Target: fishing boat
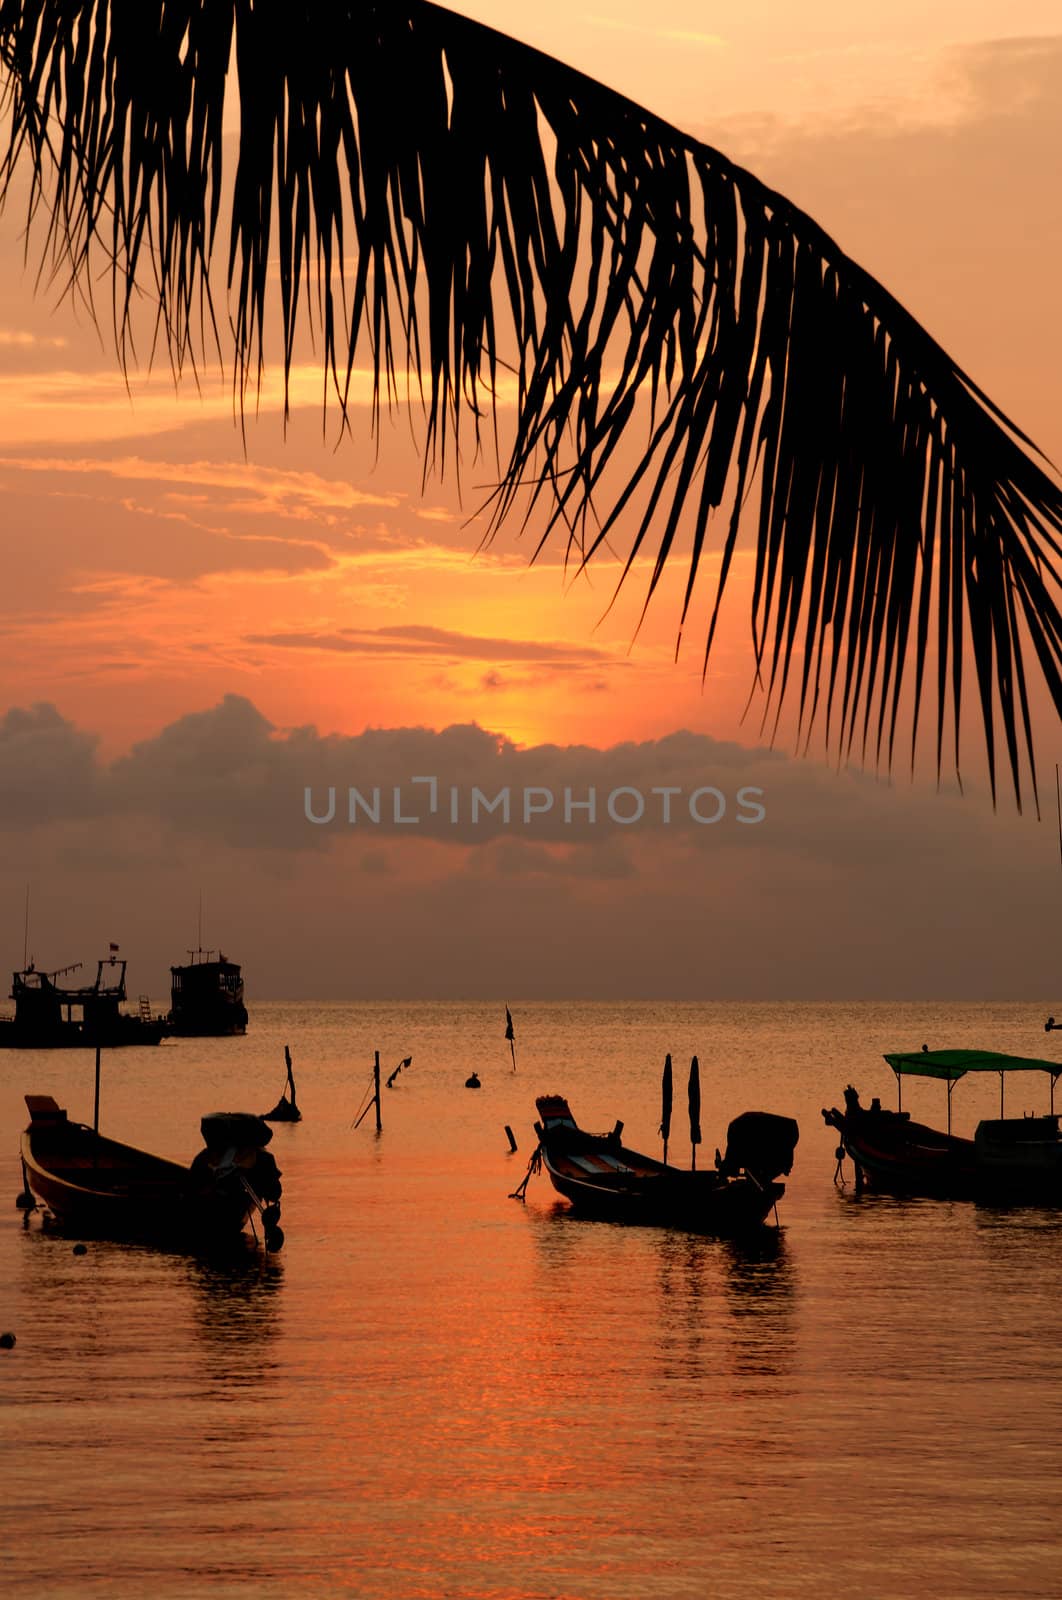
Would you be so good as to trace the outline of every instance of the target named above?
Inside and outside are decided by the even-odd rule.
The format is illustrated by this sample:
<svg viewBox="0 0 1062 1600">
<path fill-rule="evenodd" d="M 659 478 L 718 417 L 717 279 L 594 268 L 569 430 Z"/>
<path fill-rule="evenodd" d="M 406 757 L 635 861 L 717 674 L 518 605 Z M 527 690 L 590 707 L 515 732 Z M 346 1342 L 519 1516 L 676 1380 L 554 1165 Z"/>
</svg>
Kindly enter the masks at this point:
<svg viewBox="0 0 1062 1600">
<path fill-rule="evenodd" d="M 992 1204 L 1033 1204 L 1062 1207 L 1062 1137 L 1054 1107 L 1054 1088 L 1062 1069 L 1060 1063 L 977 1050 L 924 1050 L 884 1056 L 897 1078 L 898 1110 L 883 1109 L 877 1097 L 865 1108 L 855 1088 L 849 1085 L 844 1092 L 844 1109 L 823 1109 L 824 1122 L 840 1134 L 839 1168 L 846 1154 L 854 1163 L 856 1192 L 867 1189 L 893 1195 L 968 1200 Z M 955 1084 L 971 1072 L 1000 1074 L 1000 1117 L 979 1121 L 972 1139 L 951 1132 L 951 1101 Z M 942 1131 L 914 1121 L 902 1107 L 902 1081 L 906 1075 L 942 1079 L 947 1090 L 947 1131 Z M 1050 1079 L 1050 1111 L 1044 1115 L 1004 1116 L 1004 1083 L 1009 1075 L 1018 1071 L 1046 1073 Z"/>
<path fill-rule="evenodd" d="M 284 1242 L 280 1222 L 280 1173 L 272 1156 L 265 1149 L 273 1130 L 257 1116 L 239 1113 L 213 1113 L 200 1120 L 204 1146 L 188 1167 L 99 1135 L 98 1130 L 73 1122 L 50 1095 L 25 1095 L 30 1121 L 20 1140 L 24 1187 L 17 1204 L 25 1212 L 41 1207 L 50 1223 L 83 1236 L 144 1239 L 191 1246 L 219 1244 L 238 1236 L 254 1210 L 261 1214 L 267 1250 L 278 1250 Z"/>
<path fill-rule="evenodd" d="M 302 1120 L 302 1114 L 297 1105 L 295 1084 L 290 1047 L 285 1045 L 284 1050 L 286 1069 L 286 1084 L 280 1098 L 271 1110 L 261 1114 L 263 1121 L 272 1122 L 296 1123 Z"/>
<path fill-rule="evenodd" d="M 0 1018 L 0 1048 L 39 1049 L 157 1045 L 171 1030 L 165 1018 L 152 1015 L 148 996 L 140 996 L 138 1012 L 130 1014 L 120 1010 L 126 996 L 126 959 L 118 957 L 116 945 L 108 957 L 98 961 L 95 982 L 84 986 L 57 981 L 80 970 L 81 962 L 49 972 L 38 970 L 32 962 L 13 973 L 11 996 L 15 1003 L 15 1017 Z"/>
<path fill-rule="evenodd" d="M 794 1120 L 762 1112 L 746 1112 L 730 1123 L 725 1157 L 716 1152 L 715 1169 L 687 1171 L 629 1149 L 621 1142 L 622 1122 L 608 1134 L 593 1134 L 578 1127 L 565 1097 L 547 1096 L 536 1099 L 540 1120 L 534 1125 L 539 1142 L 537 1155 L 555 1189 L 580 1212 L 623 1222 L 662 1224 L 723 1236 L 733 1236 L 761 1227 L 786 1189 L 777 1179 L 790 1173 L 799 1134 Z"/>
<path fill-rule="evenodd" d="M 179 1036 L 221 1037 L 245 1035 L 248 1015 L 244 1001 L 244 985 L 240 965 L 230 961 L 222 951 L 204 950 L 200 948 L 188 951 L 189 963 L 171 967 L 171 1008 L 168 1019 L 172 1031 Z"/>
</svg>

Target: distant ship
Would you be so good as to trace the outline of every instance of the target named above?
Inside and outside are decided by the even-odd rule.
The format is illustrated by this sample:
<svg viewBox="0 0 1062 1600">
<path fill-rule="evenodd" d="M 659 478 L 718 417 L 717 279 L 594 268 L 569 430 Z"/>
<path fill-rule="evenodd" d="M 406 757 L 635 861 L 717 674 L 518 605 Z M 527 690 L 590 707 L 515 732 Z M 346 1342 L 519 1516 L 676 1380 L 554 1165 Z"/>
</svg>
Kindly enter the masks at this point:
<svg viewBox="0 0 1062 1600">
<path fill-rule="evenodd" d="M 119 1009 L 126 998 L 126 960 L 118 958 L 115 946 L 108 958 L 99 960 L 95 984 L 78 987 L 63 985 L 55 981 L 81 969 L 80 963 L 50 972 L 39 971 L 31 961 L 25 968 L 14 972 L 11 996 L 15 1003 L 15 1017 L 0 1018 L 0 1048 L 35 1049 L 155 1045 L 172 1030 L 162 1016 L 152 1016 L 148 996 L 140 996 L 138 1013 L 126 1014 Z"/>
<path fill-rule="evenodd" d="M 189 964 L 171 967 L 171 1009 L 168 1020 L 172 1033 L 184 1036 L 242 1036 L 246 1031 L 248 1015 L 244 1002 L 244 986 L 239 965 L 231 962 L 219 950 L 215 961 L 213 951 L 200 948 L 189 952 Z"/>
</svg>

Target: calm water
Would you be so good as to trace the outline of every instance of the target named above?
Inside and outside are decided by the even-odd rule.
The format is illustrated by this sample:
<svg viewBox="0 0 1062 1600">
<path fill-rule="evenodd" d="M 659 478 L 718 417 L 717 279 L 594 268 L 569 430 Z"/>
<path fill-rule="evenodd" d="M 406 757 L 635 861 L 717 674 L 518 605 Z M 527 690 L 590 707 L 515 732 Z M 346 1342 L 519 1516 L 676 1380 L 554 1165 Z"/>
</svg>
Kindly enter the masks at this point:
<svg viewBox="0 0 1062 1600">
<path fill-rule="evenodd" d="M 24 1091 L 52 1093 L 78 1118 L 91 1121 L 92 1065 L 88 1052 L 6 1053 L 0 1064 L 5 1190 L 0 1191 L 0 1322 L 19 1342 L 0 1357 L 5 1466 L 0 1529 L 0 1583 L 23 1600 L 51 1597 L 337 1596 L 511 1600 L 719 1597 L 1049 1597 L 1057 1594 L 1062 1441 L 1062 1220 L 1045 1213 L 855 1198 L 832 1185 L 835 1138 L 819 1117 L 849 1081 L 894 1103 L 882 1050 L 964 1044 L 1062 1056 L 1040 1026 L 1048 1006 L 522 1005 L 516 1009 L 518 1073 L 510 1071 L 499 1005 L 255 1006 L 246 1040 L 177 1042 L 105 1058 L 101 1126 L 115 1136 L 187 1161 L 196 1151 L 202 1111 L 268 1108 L 283 1087 L 282 1043 L 292 1045 L 304 1123 L 277 1129 L 271 1146 L 284 1173 L 285 1251 L 265 1264 L 254 1250 L 225 1267 L 139 1247 L 92 1243 L 84 1257 L 15 1212 Z M 706 1160 L 739 1110 L 766 1108 L 797 1116 L 802 1136 L 774 1250 L 755 1252 L 682 1234 L 573 1220 L 542 1177 L 532 1180 L 526 1207 L 506 1198 L 526 1170 L 536 1092 L 565 1092 L 583 1125 L 606 1128 L 622 1116 L 630 1144 L 656 1151 L 658 1071 L 669 1048 L 678 1064 L 673 1157 L 687 1159 L 684 1071 L 694 1049 L 701 1059 Z M 384 1135 L 351 1127 L 379 1047 L 386 1072 L 411 1051 L 414 1065 L 384 1097 Z M 955 1089 L 957 1132 L 998 1107 L 998 1079 Z M 914 1115 L 943 1123 L 944 1087 L 929 1082 L 904 1089 Z M 1008 1088 L 1008 1111 L 1047 1108 L 1047 1080 L 1021 1077 Z M 461 1087 L 472 1066 L 484 1080 L 478 1095 Z M 504 1123 L 516 1130 L 521 1152 L 508 1155 Z"/>
</svg>

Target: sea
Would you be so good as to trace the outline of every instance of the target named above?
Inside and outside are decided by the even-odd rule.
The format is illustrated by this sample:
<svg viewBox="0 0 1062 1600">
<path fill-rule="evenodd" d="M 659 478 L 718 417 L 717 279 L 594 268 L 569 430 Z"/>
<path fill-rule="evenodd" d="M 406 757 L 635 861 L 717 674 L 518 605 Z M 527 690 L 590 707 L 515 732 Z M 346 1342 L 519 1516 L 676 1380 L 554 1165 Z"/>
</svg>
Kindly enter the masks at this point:
<svg viewBox="0 0 1062 1600">
<path fill-rule="evenodd" d="M 255 1241 L 221 1261 L 139 1245 L 71 1240 L 16 1211 L 24 1092 L 51 1094 L 78 1120 L 92 1122 L 93 1058 L 89 1051 L 5 1052 L 0 1060 L 0 1329 L 17 1337 L 1 1354 L 0 1588 L 19 1600 L 359 1597 L 369 1600 L 745 1600 L 1051 1597 L 1062 1594 L 1062 1214 L 858 1195 L 820 1109 L 841 1104 L 846 1083 L 896 1104 L 886 1051 L 969 1046 L 1062 1059 L 1062 1040 L 1042 1031 L 1049 1004 L 514 1003 L 515 1070 L 500 1003 L 254 1004 L 247 1036 L 104 1052 L 100 1129 L 126 1142 L 188 1162 L 200 1147 L 199 1116 L 215 1110 L 266 1111 L 280 1096 L 290 1046 L 304 1121 L 276 1128 L 271 1148 L 283 1173 L 283 1251 L 267 1257 Z M 535 1096 L 564 1093 L 581 1125 L 604 1132 L 622 1118 L 628 1144 L 659 1154 L 660 1076 L 666 1051 L 676 1064 L 670 1160 L 690 1162 L 685 1076 L 699 1056 L 703 1137 L 698 1164 L 710 1164 L 733 1116 L 754 1108 L 796 1117 L 801 1136 L 776 1227 L 751 1244 L 576 1218 L 539 1173 L 514 1200 L 534 1148 Z M 955 1131 L 999 1113 L 999 1078 L 965 1078 L 953 1092 Z M 1007 1081 L 1007 1114 L 1048 1109 L 1048 1075 L 1020 1074 Z M 905 1080 L 904 1105 L 917 1119 L 945 1125 L 945 1086 Z M 382 1094 L 382 1133 L 363 1108 L 377 1050 L 385 1079 L 406 1055 L 412 1062 Z"/>
</svg>

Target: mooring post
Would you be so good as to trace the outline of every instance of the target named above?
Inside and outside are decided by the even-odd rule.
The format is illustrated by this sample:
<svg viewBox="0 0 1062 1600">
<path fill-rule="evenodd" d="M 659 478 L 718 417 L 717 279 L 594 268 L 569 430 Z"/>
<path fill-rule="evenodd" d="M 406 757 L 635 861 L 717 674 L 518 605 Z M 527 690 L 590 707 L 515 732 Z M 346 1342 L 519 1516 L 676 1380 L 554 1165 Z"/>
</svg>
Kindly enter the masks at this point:
<svg viewBox="0 0 1062 1600">
<path fill-rule="evenodd" d="M 95 1079 L 94 1102 L 94 1116 L 93 1131 L 98 1135 L 99 1129 L 100 1070 L 101 1060 L 101 1046 L 97 1042 L 95 1053 Z"/>
<path fill-rule="evenodd" d="M 515 1153 L 518 1148 L 517 1143 L 510 1125 L 504 1125 L 504 1131 L 508 1139 L 511 1153 Z"/>
<path fill-rule="evenodd" d="M 376 1130 L 378 1134 L 382 1131 L 381 1110 L 381 1088 L 380 1055 L 378 1049 L 374 1054 L 374 1091 L 376 1114 Z"/>
</svg>

